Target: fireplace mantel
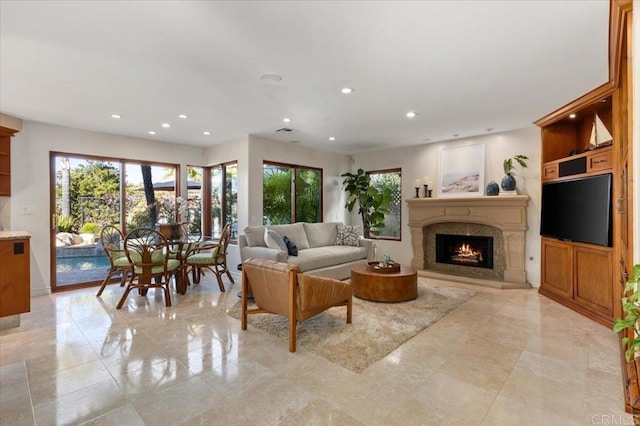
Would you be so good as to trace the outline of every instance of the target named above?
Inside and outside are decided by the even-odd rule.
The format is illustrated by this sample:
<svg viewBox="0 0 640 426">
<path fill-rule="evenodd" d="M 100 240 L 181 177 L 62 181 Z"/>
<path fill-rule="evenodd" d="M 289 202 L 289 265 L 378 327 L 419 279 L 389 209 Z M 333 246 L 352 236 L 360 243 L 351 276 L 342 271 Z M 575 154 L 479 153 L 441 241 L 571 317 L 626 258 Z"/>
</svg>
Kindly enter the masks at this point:
<svg viewBox="0 0 640 426">
<path fill-rule="evenodd" d="M 411 232 L 413 254 L 411 266 L 419 270 L 424 270 L 423 228 L 434 223 L 449 222 L 486 224 L 497 228 L 502 231 L 505 253 L 506 268 L 504 274 L 504 282 L 526 283 L 525 260 L 525 235 L 527 228 L 527 214 L 526 209 L 529 197 L 525 195 L 507 196 L 448 197 L 407 199 L 409 220 L 408 224 Z"/>
</svg>

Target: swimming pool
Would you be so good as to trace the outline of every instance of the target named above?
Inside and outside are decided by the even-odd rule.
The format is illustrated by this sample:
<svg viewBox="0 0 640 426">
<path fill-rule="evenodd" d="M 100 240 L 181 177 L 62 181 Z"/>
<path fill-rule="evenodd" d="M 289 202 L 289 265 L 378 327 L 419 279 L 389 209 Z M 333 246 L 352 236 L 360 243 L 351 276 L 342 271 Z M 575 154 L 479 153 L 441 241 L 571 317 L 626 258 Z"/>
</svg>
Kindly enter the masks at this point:
<svg viewBox="0 0 640 426">
<path fill-rule="evenodd" d="M 109 260 L 104 256 L 87 256 L 85 257 L 73 257 L 57 258 L 56 268 L 56 272 L 67 272 L 77 270 L 89 270 L 102 267 L 109 267 Z"/>
</svg>

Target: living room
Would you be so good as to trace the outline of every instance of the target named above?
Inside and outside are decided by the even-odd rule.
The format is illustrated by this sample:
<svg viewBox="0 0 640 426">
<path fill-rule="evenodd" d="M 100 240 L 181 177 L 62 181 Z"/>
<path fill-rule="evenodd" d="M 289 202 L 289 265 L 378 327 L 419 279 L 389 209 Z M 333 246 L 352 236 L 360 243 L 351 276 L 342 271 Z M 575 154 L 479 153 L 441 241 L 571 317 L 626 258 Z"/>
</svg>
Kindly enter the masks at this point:
<svg viewBox="0 0 640 426">
<path fill-rule="evenodd" d="M 11 197 L 0 197 L 0 224 L 4 229 L 25 230 L 31 234 L 31 297 L 47 296 L 51 293 L 50 205 L 51 189 L 50 152 L 176 164 L 180 167 L 181 194 L 187 191 L 187 166 L 204 166 L 234 161 L 238 162 L 238 231 L 249 225 L 262 225 L 263 201 L 262 182 L 264 161 L 303 165 L 323 169 L 323 220 L 359 224 L 357 214 L 349 214 L 344 207 L 346 194 L 342 187 L 341 174 L 361 168 L 368 170 L 402 169 L 402 210 L 401 215 L 402 237 L 399 241 L 381 240 L 377 242 L 379 253 L 388 253 L 396 261 L 404 265 L 411 264 L 413 253 L 406 200 L 416 198 L 415 182 L 426 177 L 432 179 L 435 197 L 443 197 L 437 190 L 441 171 L 441 154 L 443 149 L 481 145 L 484 150 L 483 178 L 484 186 L 491 181 L 500 182 L 503 176 L 503 160 L 519 154 L 528 156 L 527 167 L 517 170 L 517 191 L 528 196 L 525 263 L 526 281 L 537 288 L 541 280 L 540 241 L 541 161 L 540 129 L 529 123 L 573 100 L 603 81 L 598 81 L 593 85 L 573 88 L 573 94 L 559 103 L 550 102 L 539 115 L 530 117 L 527 126 L 493 129 L 494 123 L 478 120 L 469 126 L 476 130 L 453 135 L 459 130 L 450 129 L 432 141 L 426 141 L 428 134 L 412 139 L 411 143 L 360 149 L 352 146 L 346 153 L 338 144 L 323 149 L 322 142 L 305 144 L 305 130 L 285 137 L 267 130 L 220 141 L 197 144 L 175 142 L 113 131 L 87 130 L 92 127 L 73 126 L 57 121 L 55 112 L 47 119 L 38 120 L 16 113 L 3 105 L 0 125 L 19 130 L 11 141 Z M 528 405 L 521 394 L 515 398 L 523 409 L 534 407 L 537 417 L 558 424 L 570 420 L 584 419 L 585 412 L 597 416 L 604 412 L 590 406 L 607 399 L 607 411 L 622 416 L 622 402 L 616 397 L 591 396 L 586 390 L 580 397 L 580 413 L 563 416 L 564 407 L 555 406 L 548 400 L 535 401 Z M 564 311 L 556 318 L 558 308 L 549 300 L 532 302 L 529 296 L 518 296 L 518 305 L 534 318 L 550 313 L 550 318 L 575 321 L 580 335 L 595 340 L 604 336 L 603 327 L 593 323 L 594 331 L 587 320 Z M 591 340 L 580 343 L 578 360 L 585 366 L 580 380 L 570 382 L 578 387 L 587 381 L 587 372 L 606 382 L 605 389 L 612 389 L 610 377 L 620 373 L 615 371 L 617 360 L 601 361 L 607 374 L 587 369 L 588 347 L 596 344 Z M 464 419 L 477 423 L 483 421 L 509 422 L 498 415 L 502 410 L 512 416 L 517 414 L 508 409 L 509 398 L 502 393 L 493 405 L 483 400 L 481 411 L 492 415 L 479 417 L 452 416 L 448 419 L 455 423 Z M 341 371 L 332 371 L 332 379 L 354 380 L 362 385 L 378 380 L 391 382 L 394 389 L 400 386 L 398 382 L 387 377 L 384 369 L 380 367 L 366 379 Z M 500 310 L 503 320 L 514 314 L 502 295 L 497 296 L 490 292 L 483 299 L 491 315 Z M 472 334 L 455 326 L 443 331 L 445 325 L 453 325 L 449 321 L 431 331 L 429 338 L 441 337 L 451 345 L 455 339 L 452 335 L 458 332 L 461 344 Z M 328 403 L 332 409 L 339 405 L 342 421 L 356 420 L 365 423 L 372 418 L 365 413 L 350 411 L 332 397 Z M 556 335 L 550 350 L 547 341 L 538 341 L 543 356 L 550 356 L 545 349 L 567 362 L 571 360 L 558 348 L 563 337 Z M 401 399 L 402 406 L 425 417 L 432 407 L 420 400 Z M 475 302 L 456 317 L 459 321 L 475 321 L 481 312 L 482 304 Z M 302 362 L 294 361 L 298 370 L 309 368 L 317 374 L 325 365 L 303 355 Z M 435 371 L 445 361 L 438 359 L 443 353 L 439 347 L 437 355 L 418 360 L 413 368 L 431 364 Z M 384 411 L 387 421 L 400 421 L 404 416 L 389 407 L 375 411 Z M 232 245 L 229 252 L 229 264 L 234 265 L 241 263 L 237 245 Z M 281 356 L 286 356 L 276 345 L 267 344 L 260 338 L 250 344 L 263 344 Z M 507 393 L 524 384 L 526 375 L 516 377 L 523 382 L 510 382 Z M 548 322 L 536 323 L 526 321 L 521 327 L 545 328 Z M 412 351 L 424 351 L 424 346 L 408 346 L 405 354 L 409 360 Z M 328 408 L 316 400 L 312 410 L 314 415 Z M 375 400 L 383 400 L 384 391 L 377 388 Z M 297 383 L 306 383 L 301 373 L 292 379 Z M 604 357 L 612 355 L 609 348 L 596 353 Z M 148 413 L 139 415 L 147 422 L 154 417 Z M 361 401 L 357 404 L 363 412 L 369 404 Z M 422 385 L 412 384 L 411 389 L 423 391 Z M 314 395 L 323 394 L 333 387 L 327 386 Z M 272 123 L 282 126 L 281 118 L 274 120 L 271 114 Z M 112 113 L 110 107 L 105 107 L 105 117 Z M 493 387 L 494 397 L 503 389 Z M 261 367 L 253 367 L 256 373 L 264 373 Z M 298 420 L 310 422 L 309 417 L 300 416 Z M 537 389 L 544 394 L 546 382 Z M 417 421 L 417 414 L 404 418 Z M 286 127 L 297 128 L 295 120 Z M 173 115 L 183 112 L 169 108 Z M 273 371 L 281 372 L 274 361 Z M 481 398 L 492 399 L 490 394 L 483 394 Z M 354 96 L 363 89 L 355 87 Z M 444 421 L 441 416 L 430 422 Z M 408 121 L 400 111 L 400 120 Z M 487 362 L 487 370 L 496 368 Z M 424 336 L 420 342 L 429 346 Z M 427 115 L 419 112 L 418 120 Z M 470 341 L 476 343 L 481 339 L 476 337 Z M 410 369 L 402 372 L 408 378 Z M 376 146 L 376 140 L 370 139 L 371 145 Z M 588 382 L 595 387 L 596 379 Z M 640 128 L 635 117 L 635 129 Z M 265 350 L 260 356 L 269 357 Z M 517 361 L 509 359 L 512 367 Z M 606 342 L 618 343 L 612 338 Z M 394 360 L 403 360 L 399 354 Z"/>
</svg>

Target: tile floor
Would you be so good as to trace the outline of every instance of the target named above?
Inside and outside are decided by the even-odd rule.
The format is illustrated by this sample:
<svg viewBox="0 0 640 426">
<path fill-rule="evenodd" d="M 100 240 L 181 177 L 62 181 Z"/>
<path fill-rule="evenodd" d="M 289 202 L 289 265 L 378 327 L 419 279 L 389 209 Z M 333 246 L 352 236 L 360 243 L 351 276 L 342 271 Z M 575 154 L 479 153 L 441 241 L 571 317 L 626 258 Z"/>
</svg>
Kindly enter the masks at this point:
<svg viewBox="0 0 640 426">
<path fill-rule="evenodd" d="M 96 288 L 32 298 L 32 313 L 23 315 L 21 327 L 0 331 L 0 425 L 63 425 L 71 424 L 126 425 L 214 424 L 373 425 L 449 424 L 456 425 L 514 425 L 633 424 L 630 416 L 624 413 L 617 338 L 611 331 L 537 294 L 535 290 L 478 290 L 475 297 L 359 375 L 305 351 L 289 354 L 287 342 L 255 329 L 242 332 L 240 322 L 226 315 L 226 310 L 236 302 L 239 284 L 227 285 L 227 293 L 220 293 L 215 282 L 206 276 L 201 285 L 190 287 L 187 295 L 173 295 L 173 307 L 166 308 L 160 293 L 143 298 L 133 294 L 120 312 L 114 308 L 123 289 L 110 285 L 101 298 L 95 298 Z"/>
</svg>

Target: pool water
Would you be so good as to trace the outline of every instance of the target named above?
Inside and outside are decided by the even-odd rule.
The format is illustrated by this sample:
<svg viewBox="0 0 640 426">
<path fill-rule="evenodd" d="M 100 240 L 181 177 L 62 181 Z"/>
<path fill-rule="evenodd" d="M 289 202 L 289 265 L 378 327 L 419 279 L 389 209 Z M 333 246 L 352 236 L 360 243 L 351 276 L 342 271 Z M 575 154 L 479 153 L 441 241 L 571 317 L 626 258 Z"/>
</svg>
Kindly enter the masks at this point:
<svg viewBox="0 0 640 426">
<path fill-rule="evenodd" d="M 66 272 L 76 270 L 89 270 L 101 267 L 109 267 L 109 260 L 104 256 L 91 256 L 89 257 L 73 257 L 57 258 L 56 272 Z"/>
</svg>

